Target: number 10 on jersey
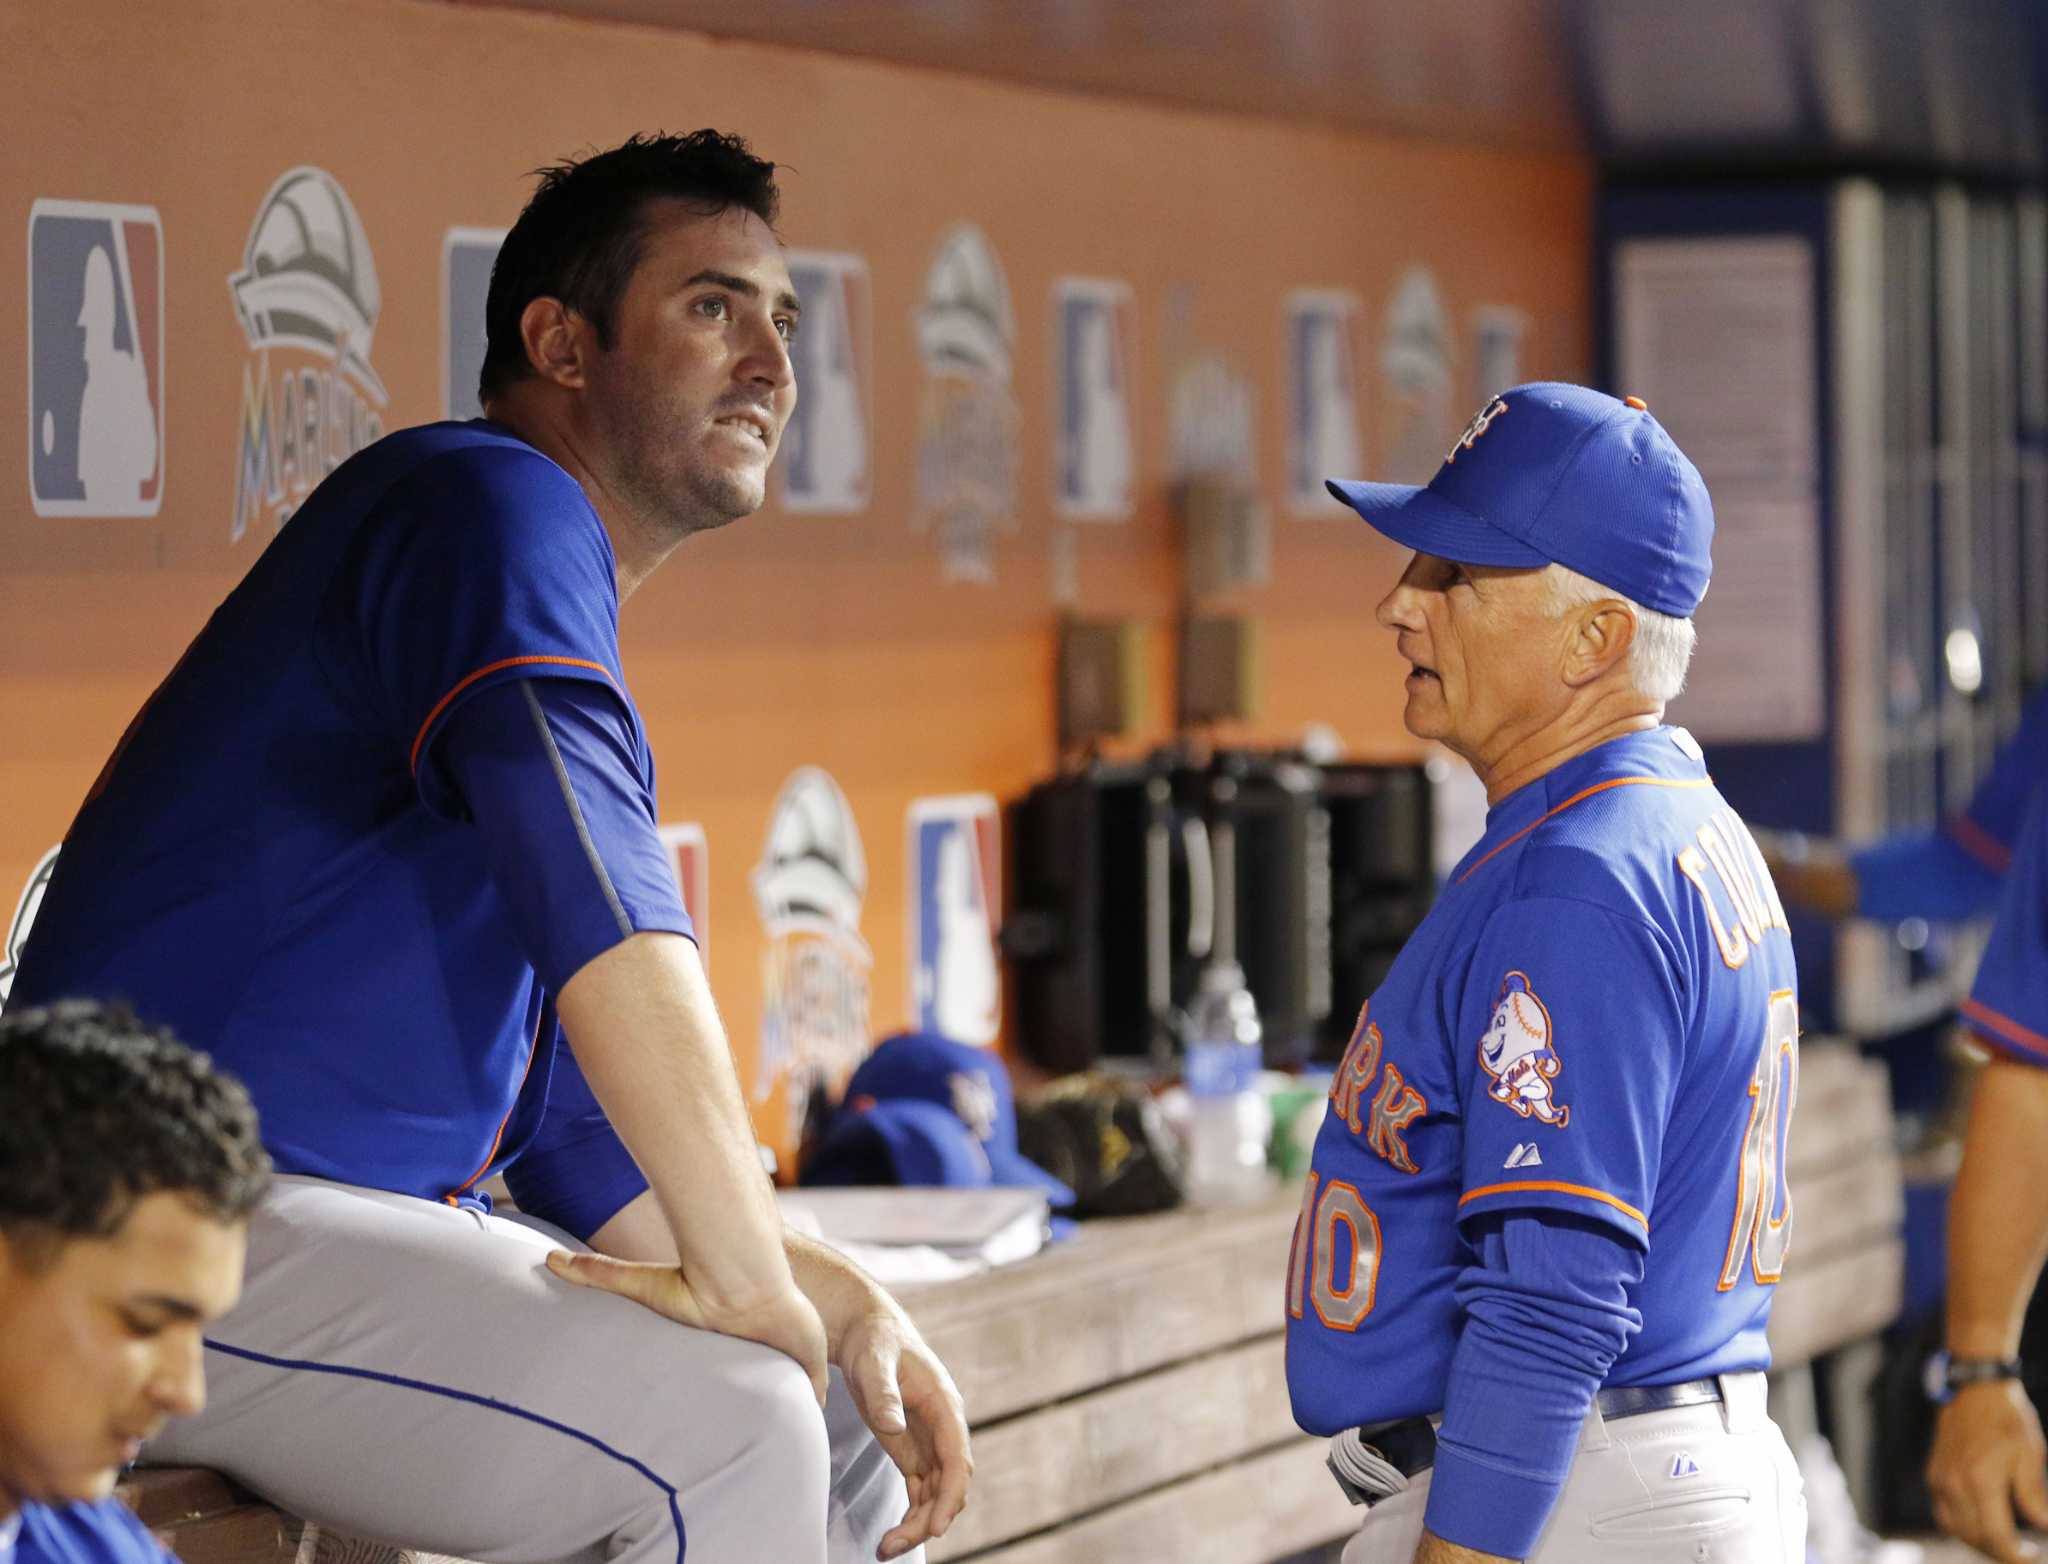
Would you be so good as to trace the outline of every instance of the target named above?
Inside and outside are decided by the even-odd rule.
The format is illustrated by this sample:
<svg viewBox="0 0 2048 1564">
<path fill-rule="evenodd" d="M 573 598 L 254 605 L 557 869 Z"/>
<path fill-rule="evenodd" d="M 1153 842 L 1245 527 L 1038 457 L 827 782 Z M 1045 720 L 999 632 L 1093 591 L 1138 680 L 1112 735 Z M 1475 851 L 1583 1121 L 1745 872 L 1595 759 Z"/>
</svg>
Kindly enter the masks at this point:
<svg viewBox="0 0 2048 1564">
<path fill-rule="evenodd" d="M 1736 1207 L 1730 1240 L 1718 1282 L 1718 1291 L 1731 1291 L 1740 1281 L 1746 1257 L 1752 1277 L 1761 1285 L 1775 1284 L 1782 1275 L 1792 1229 L 1792 1203 L 1787 1167 L 1790 1126 L 1798 1084 L 1798 1006 L 1791 990 L 1778 990 L 1770 996 L 1766 1030 L 1749 1087 L 1752 1105 L 1740 1151 Z"/>
</svg>

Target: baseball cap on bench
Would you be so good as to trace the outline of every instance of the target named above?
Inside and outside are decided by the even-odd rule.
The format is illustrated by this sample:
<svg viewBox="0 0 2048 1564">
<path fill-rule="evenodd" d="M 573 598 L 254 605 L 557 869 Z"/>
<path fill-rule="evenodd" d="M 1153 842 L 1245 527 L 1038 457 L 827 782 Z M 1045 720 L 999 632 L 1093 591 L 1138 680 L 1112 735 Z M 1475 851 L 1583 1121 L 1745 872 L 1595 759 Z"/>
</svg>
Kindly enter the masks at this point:
<svg viewBox="0 0 2048 1564">
<path fill-rule="evenodd" d="M 1463 563 L 1528 568 L 1559 563 L 1655 611 L 1689 618 L 1705 594 L 1711 572 L 1712 507 L 1703 479 L 1643 403 L 1569 384 L 1544 382 L 1517 386 L 1492 399 L 1471 421 L 1428 486 L 1330 480 L 1327 488 L 1386 536 L 1410 548 Z"/>
</svg>

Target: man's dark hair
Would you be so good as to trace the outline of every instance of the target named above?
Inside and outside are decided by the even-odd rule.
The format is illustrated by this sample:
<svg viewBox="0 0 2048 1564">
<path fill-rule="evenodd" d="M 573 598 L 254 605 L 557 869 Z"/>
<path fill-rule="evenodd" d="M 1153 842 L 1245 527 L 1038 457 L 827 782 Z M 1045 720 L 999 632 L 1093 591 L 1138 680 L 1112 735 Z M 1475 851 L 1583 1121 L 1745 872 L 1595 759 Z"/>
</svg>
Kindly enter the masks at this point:
<svg viewBox="0 0 2048 1564">
<path fill-rule="evenodd" d="M 655 198 L 677 198 L 707 217 L 739 205 L 773 228 L 780 208 L 773 163 L 753 155 L 742 138 L 706 129 L 686 135 L 635 135 L 617 148 L 535 171 L 540 183 L 500 248 L 492 271 L 486 307 L 486 350 L 478 392 L 484 400 L 531 372 L 519 323 L 527 304 L 537 297 L 554 297 L 593 323 L 601 347 L 610 349 L 617 306 L 640 259 L 646 236 L 645 204 Z"/>
<path fill-rule="evenodd" d="M 271 1164 L 259 1140 L 256 1113 L 244 1087 L 162 1029 L 149 1028 L 123 1007 L 76 1000 L 0 1016 L 0 1231 L 34 1249 L 73 1238 L 111 1236 L 139 1199 L 162 1190 L 177 1194 L 224 1224 L 246 1217 L 270 1186 Z"/>
</svg>

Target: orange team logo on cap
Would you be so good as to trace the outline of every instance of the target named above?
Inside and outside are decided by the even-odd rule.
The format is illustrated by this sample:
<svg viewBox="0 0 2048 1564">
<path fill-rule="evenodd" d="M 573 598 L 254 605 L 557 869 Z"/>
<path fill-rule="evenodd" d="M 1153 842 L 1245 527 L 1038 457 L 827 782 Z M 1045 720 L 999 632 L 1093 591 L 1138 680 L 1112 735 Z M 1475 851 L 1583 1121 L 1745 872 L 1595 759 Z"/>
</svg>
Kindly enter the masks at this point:
<svg viewBox="0 0 2048 1564">
<path fill-rule="evenodd" d="M 1447 464 L 1454 463 L 1459 451 L 1469 449 L 1485 434 L 1494 420 L 1508 411 L 1509 407 L 1503 398 L 1497 396 L 1477 414 L 1447 454 L 1445 460 Z"/>
</svg>

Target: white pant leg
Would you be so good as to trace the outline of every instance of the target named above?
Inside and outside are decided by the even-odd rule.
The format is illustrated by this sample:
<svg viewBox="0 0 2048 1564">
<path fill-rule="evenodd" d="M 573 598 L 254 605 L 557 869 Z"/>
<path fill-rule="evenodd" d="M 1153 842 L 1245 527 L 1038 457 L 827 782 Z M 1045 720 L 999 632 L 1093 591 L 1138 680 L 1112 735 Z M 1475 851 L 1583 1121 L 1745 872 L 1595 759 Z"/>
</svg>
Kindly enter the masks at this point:
<svg viewBox="0 0 2048 1564">
<path fill-rule="evenodd" d="M 1783 1437 L 1763 1412 L 1764 1375 L 1725 1376 L 1725 1402 L 1644 1414 L 1609 1422 L 1590 1409 L 1571 1473 L 1527 1564 L 1805 1564 L 1806 1511 L 1800 1477 Z M 1410 1564 L 1423 1529 L 1431 1471 L 1412 1478 L 1410 1489 L 1372 1506 L 1343 1553 L 1342 1564 Z"/>
<path fill-rule="evenodd" d="M 675 1325 L 624 1299 L 562 1283 L 543 1266 L 553 1240 L 527 1226 L 434 1203 L 304 1178 L 285 1178 L 254 1216 L 243 1302 L 208 1334 L 208 1408 L 151 1443 L 147 1460 L 216 1466 L 295 1513 L 363 1538 L 506 1564 L 566 1560 L 705 1564 L 838 1564 L 852 1555 L 826 1549 L 831 1466 L 825 1422 L 797 1365 L 765 1347 Z M 905 1507 L 899 1478 L 893 1514 L 873 1525 L 877 1538 Z"/>
<path fill-rule="evenodd" d="M 831 1370 L 825 1418 L 830 1466 L 826 1530 L 827 1558 L 836 1564 L 875 1560 L 882 1538 L 903 1519 L 909 1504 L 904 1478 L 861 1417 L 839 1369 Z M 529 1214 L 512 1211 L 503 1219 L 538 1232 L 565 1248 L 588 1252 L 588 1246 L 561 1228 Z M 922 1546 L 898 1557 L 902 1564 L 926 1564 Z"/>
</svg>

